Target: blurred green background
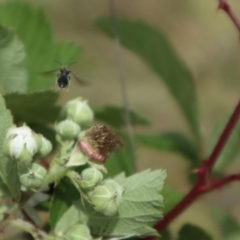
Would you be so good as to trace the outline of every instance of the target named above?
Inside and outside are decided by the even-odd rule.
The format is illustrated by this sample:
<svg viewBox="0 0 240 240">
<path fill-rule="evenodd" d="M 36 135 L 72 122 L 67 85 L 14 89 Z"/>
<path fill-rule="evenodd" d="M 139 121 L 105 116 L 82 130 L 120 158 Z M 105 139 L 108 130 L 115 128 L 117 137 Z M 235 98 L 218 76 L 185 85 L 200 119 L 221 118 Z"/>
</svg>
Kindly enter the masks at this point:
<svg viewBox="0 0 240 240">
<path fill-rule="evenodd" d="M 217 10 L 217 0 L 201 0 L 197 1 L 187 0 L 147 0 L 116 0 L 115 4 L 117 16 L 135 20 L 140 18 L 163 32 L 167 37 L 193 74 L 200 106 L 201 128 L 201 135 L 204 143 L 202 156 L 206 156 L 207 142 L 213 128 L 220 118 L 232 111 L 239 98 L 240 86 L 240 51 L 239 34 L 225 13 Z M 82 87 L 72 81 L 69 92 L 62 91 L 59 104 L 63 104 L 67 100 L 77 96 L 81 96 L 88 99 L 91 106 L 95 107 L 109 104 L 122 106 L 122 99 L 120 87 L 115 43 L 104 35 L 94 24 L 94 18 L 105 15 L 110 15 L 109 1 L 103 0 L 90 0 L 86 1 L 72 0 L 41 0 L 37 1 L 29 1 L 34 5 L 43 6 L 51 23 L 55 40 L 73 42 L 83 47 L 84 52 L 72 68 L 75 74 L 89 82 L 90 86 Z M 190 135 L 187 125 L 175 102 L 157 76 L 135 55 L 122 47 L 122 54 L 127 91 L 130 108 L 150 120 L 153 125 L 143 128 L 136 128 L 140 132 L 153 133 L 162 131 L 179 130 Z M 217 228 L 209 213 L 211 207 L 217 205 L 228 210 L 240 220 L 239 186 L 237 183 L 205 196 L 195 203 L 176 219 L 170 228 L 177 231 L 183 223 L 188 222 L 201 226 L 207 231 L 211 232 L 215 239 L 221 239 Z M 137 167 L 139 171 L 148 168 L 165 168 L 168 172 L 167 185 L 185 193 L 191 188 L 186 176 L 187 163 L 179 155 L 159 152 L 143 148 L 137 148 Z M 236 0 L 232 0 L 231 5 L 240 18 L 240 3 Z M 240 167 L 240 163 L 235 162 L 226 171 L 231 172 Z M 64 58 L 58 60 L 64 63 Z"/>
</svg>

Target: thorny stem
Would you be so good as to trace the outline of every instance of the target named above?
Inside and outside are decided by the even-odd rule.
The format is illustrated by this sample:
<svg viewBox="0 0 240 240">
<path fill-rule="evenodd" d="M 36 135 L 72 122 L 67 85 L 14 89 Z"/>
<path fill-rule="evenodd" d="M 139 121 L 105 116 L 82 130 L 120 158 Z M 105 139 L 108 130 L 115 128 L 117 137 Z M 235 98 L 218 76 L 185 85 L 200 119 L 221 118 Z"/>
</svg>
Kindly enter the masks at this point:
<svg viewBox="0 0 240 240">
<path fill-rule="evenodd" d="M 166 214 L 164 218 L 155 225 L 155 229 L 159 231 L 163 230 L 171 222 L 182 212 L 194 202 L 198 198 L 205 193 L 220 188 L 229 183 L 235 181 L 240 181 L 240 173 L 233 174 L 220 179 L 212 180 L 209 179 L 209 175 L 217 159 L 225 145 L 230 135 L 237 123 L 240 117 L 240 99 L 231 116 L 215 146 L 213 150 L 208 159 L 204 161 L 203 166 L 199 168 L 195 171 L 198 175 L 198 179 L 195 184 L 192 188 L 187 194 L 170 212 Z M 152 237 L 148 237 L 144 239 L 150 240 L 155 239 Z"/>
</svg>

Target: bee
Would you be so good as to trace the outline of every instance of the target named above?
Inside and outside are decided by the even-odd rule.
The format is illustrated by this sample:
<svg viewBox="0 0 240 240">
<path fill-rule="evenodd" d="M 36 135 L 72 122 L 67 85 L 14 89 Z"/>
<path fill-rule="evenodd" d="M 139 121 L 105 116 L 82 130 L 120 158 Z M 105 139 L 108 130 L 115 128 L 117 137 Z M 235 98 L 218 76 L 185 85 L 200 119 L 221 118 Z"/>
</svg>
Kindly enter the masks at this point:
<svg viewBox="0 0 240 240">
<path fill-rule="evenodd" d="M 58 71 L 56 78 L 56 85 L 61 89 L 68 89 L 68 88 L 70 84 L 71 79 L 71 75 L 76 79 L 79 84 L 83 85 L 87 85 L 86 82 L 79 78 L 70 70 L 69 66 L 76 63 L 77 62 L 73 62 L 66 66 L 62 66 L 64 65 L 58 61 L 54 61 L 61 65 L 61 67 L 60 69 L 46 72 L 43 74 L 49 74 Z"/>
</svg>

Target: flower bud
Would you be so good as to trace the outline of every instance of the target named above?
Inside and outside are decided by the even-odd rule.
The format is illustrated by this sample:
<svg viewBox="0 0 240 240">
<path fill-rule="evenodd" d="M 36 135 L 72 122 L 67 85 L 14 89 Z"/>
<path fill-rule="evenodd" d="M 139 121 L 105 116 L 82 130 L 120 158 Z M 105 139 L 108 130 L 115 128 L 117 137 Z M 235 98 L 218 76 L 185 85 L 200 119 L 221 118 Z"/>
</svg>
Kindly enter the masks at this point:
<svg viewBox="0 0 240 240">
<path fill-rule="evenodd" d="M 82 179 L 80 183 L 81 187 L 84 189 L 90 189 L 97 185 L 98 184 L 103 180 L 103 176 L 101 172 L 96 168 L 95 167 L 91 167 L 84 170 L 81 175 Z"/>
<path fill-rule="evenodd" d="M 67 232 L 66 237 L 65 239 L 68 240 L 91 240 L 93 239 L 91 235 L 90 236 L 90 231 L 88 227 L 86 225 L 82 224 L 79 224 L 75 225 Z"/>
<path fill-rule="evenodd" d="M 37 156 L 38 158 L 42 158 L 48 155 L 52 150 L 52 146 L 51 142 L 42 135 L 40 133 L 39 138 L 40 136 L 41 146 L 39 150 L 38 149 Z"/>
<path fill-rule="evenodd" d="M 92 109 L 89 106 L 87 100 L 84 100 L 80 98 L 77 98 L 68 102 L 67 102 L 63 108 L 62 115 L 66 116 L 64 117 L 69 117 L 83 128 L 85 128 L 89 127 L 92 123 L 94 116 Z"/>
<path fill-rule="evenodd" d="M 43 181 L 47 174 L 47 173 L 46 169 L 38 164 L 34 163 L 30 165 L 32 166 L 26 166 L 19 169 L 19 173 L 20 181 L 22 185 L 28 188 L 36 188 L 40 187 Z"/>
<path fill-rule="evenodd" d="M 25 125 L 21 127 L 13 127 L 8 130 L 3 145 L 3 153 L 8 156 L 15 160 L 18 160 L 20 165 L 25 165 L 29 164 L 32 160 L 33 157 L 41 146 L 38 135 L 33 132 L 28 126 Z"/>
<path fill-rule="evenodd" d="M 94 188 L 94 189 L 90 197 L 93 207 L 96 211 L 100 212 L 106 216 L 114 216 L 117 212 L 120 202 L 123 192 L 123 187 L 113 180 L 106 180 L 100 185 Z"/>
<path fill-rule="evenodd" d="M 56 130 L 59 135 L 64 139 L 67 140 L 71 140 L 75 139 L 78 135 L 80 131 L 80 126 L 70 119 L 67 119 L 60 122 L 56 125 Z"/>
</svg>

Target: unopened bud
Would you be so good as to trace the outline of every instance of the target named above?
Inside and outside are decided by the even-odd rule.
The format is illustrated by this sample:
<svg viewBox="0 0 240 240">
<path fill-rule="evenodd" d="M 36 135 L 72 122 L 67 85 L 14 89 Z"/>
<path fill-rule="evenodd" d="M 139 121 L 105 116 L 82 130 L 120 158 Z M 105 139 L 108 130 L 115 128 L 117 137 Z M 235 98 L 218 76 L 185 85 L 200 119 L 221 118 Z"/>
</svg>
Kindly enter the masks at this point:
<svg viewBox="0 0 240 240">
<path fill-rule="evenodd" d="M 8 130 L 3 145 L 3 153 L 7 156 L 11 157 L 14 160 L 18 160 L 19 165 L 25 165 L 30 164 L 34 156 L 40 148 L 41 147 L 41 143 L 38 135 L 31 130 L 28 126 L 25 125 L 21 127 L 13 127 Z"/>
<path fill-rule="evenodd" d="M 87 128 L 90 126 L 91 126 L 94 116 L 92 109 L 89 106 L 87 100 L 84 100 L 80 98 L 76 98 L 76 99 L 70 101 L 66 103 L 64 107 L 63 106 L 62 114 L 64 117 L 68 117 L 78 124 L 83 128 Z"/>
<path fill-rule="evenodd" d="M 101 172 L 96 168 L 95 167 L 91 167 L 84 170 L 81 175 L 82 178 L 80 184 L 83 189 L 90 189 L 94 187 L 98 184 L 103 180 L 103 176 Z"/>
<path fill-rule="evenodd" d="M 57 132 L 63 139 L 68 140 L 74 140 L 78 135 L 80 131 L 80 126 L 72 120 L 71 119 L 67 119 L 60 122 L 56 125 L 56 130 Z"/>
<path fill-rule="evenodd" d="M 37 156 L 38 158 L 42 158 L 48 155 L 52 150 L 52 145 L 50 141 L 44 137 L 42 136 L 44 135 L 40 135 L 41 146 L 38 152 L 37 151 Z"/>
<path fill-rule="evenodd" d="M 119 207 L 123 192 L 123 187 L 113 180 L 106 180 L 100 185 L 94 188 L 94 189 L 90 197 L 93 207 L 96 211 L 100 212 L 106 216 L 114 216 L 117 212 Z"/>
<path fill-rule="evenodd" d="M 47 174 L 47 173 L 46 169 L 38 164 L 34 163 L 29 166 L 26 166 L 19 169 L 19 173 L 20 181 L 22 185 L 28 188 L 36 188 L 40 187 L 43 181 Z"/>
</svg>

